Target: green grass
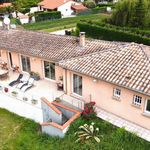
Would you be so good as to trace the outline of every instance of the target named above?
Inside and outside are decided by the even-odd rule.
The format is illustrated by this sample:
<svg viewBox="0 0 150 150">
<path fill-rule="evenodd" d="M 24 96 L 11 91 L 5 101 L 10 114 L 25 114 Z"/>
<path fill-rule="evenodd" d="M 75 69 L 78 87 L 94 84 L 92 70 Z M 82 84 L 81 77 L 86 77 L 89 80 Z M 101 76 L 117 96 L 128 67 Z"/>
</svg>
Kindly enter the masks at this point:
<svg viewBox="0 0 150 150">
<path fill-rule="evenodd" d="M 121 129 L 117 128 L 110 124 L 98 118 L 94 120 L 86 121 L 81 118 L 77 119 L 71 126 L 67 134 L 64 139 L 54 138 L 51 137 L 47 135 L 41 133 L 39 124 L 27 119 L 18 116 L 3 109 L 0 109 L 0 150 L 56 150 L 110 150 L 148 150 L 150 147 L 150 143 L 145 141 L 141 139 L 135 135 L 127 132 L 123 129 Z M 85 122 L 88 124 L 91 122 L 95 122 L 96 126 L 100 128 L 100 132 L 99 135 L 103 135 L 103 138 L 101 138 L 101 142 L 97 143 L 93 140 L 89 140 L 85 142 L 81 143 L 75 143 L 75 140 L 78 138 L 74 136 L 74 134 L 78 129 L 79 126 L 84 124 Z"/>
<path fill-rule="evenodd" d="M 32 30 L 38 30 L 48 32 L 50 32 L 58 30 L 71 28 L 76 27 L 76 24 L 81 21 L 80 20 L 84 21 L 84 20 L 88 21 L 89 19 L 89 21 L 93 20 L 97 21 L 101 21 L 105 18 L 110 16 L 109 15 L 103 14 L 91 14 L 89 15 L 79 16 L 71 18 L 67 18 L 55 20 L 49 21 L 44 21 L 31 24 L 27 24 L 23 26 L 25 29 Z"/>
</svg>

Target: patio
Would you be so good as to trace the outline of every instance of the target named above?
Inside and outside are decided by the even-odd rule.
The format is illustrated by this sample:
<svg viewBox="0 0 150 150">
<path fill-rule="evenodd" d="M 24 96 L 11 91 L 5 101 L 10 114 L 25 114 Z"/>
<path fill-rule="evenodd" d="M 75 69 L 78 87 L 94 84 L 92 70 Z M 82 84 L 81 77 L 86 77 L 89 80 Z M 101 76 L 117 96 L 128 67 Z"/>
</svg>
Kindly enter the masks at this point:
<svg viewBox="0 0 150 150">
<path fill-rule="evenodd" d="M 19 73 L 14 72 L 11 70 L 10 70 L 7 78 L 3 80 L 0 80 L 0 85 L 4 87 L 8 87 L 7 88 L 12 90 L 9 91 L 16 91 L 20 96 L 18 96 L 19 99 L 20 97 L 21 96 L 31 97 L 35 99 L 41 99 L 39 98 L 44 97 L 48 99 L 48 100 L 52 100 L 52 101 L 57 97 L 59 97 L 63 95 L 65 93 L 62 91 L 57 90 L 57 86 L 56 83 L 48 80 L 42 79 L 38 81 L 34 81 L 34 86 L 30 89 L 25 92 L 20 91 L 20 89 L 18 89 L 17 90 L 16 85 L 12 87 L 9 86 L 9 83 L 17 79 L 19 75 Z"/>
</svg>

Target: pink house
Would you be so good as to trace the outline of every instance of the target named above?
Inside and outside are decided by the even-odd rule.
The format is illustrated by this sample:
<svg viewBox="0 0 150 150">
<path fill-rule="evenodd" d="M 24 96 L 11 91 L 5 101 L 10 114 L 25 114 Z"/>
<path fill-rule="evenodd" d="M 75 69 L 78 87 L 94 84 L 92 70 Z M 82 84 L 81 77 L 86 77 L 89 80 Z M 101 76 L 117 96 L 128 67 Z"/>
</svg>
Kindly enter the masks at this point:
<svg viewBox="0 0 150 150">
<path fill-rule="evenodd" d="M 38 32 L 16 30 L 4 31 L 0 30 L 0 52 L 1 59 L 7 63 L 9 69 L 14 65 L 18 65 L 21 72 L 28 72 L 32 71 L 40 73 L 41 79 L 49 80 L 54 83 L 58 81 L 60 77 L 63 77 L 63 91 L 70 97 L 85 102 L 95 101 L 97 106 L 105 110 L 132 122 L 150 130 L 150 64 L 149 60 L 150 56 L 150 47 L 134 43 L 108 42 L 110 41 L 93 40 L 85 39 L 85 32 L 80 33 L 80 38 L 68 36 L 61 36 Z"/>
</svg>

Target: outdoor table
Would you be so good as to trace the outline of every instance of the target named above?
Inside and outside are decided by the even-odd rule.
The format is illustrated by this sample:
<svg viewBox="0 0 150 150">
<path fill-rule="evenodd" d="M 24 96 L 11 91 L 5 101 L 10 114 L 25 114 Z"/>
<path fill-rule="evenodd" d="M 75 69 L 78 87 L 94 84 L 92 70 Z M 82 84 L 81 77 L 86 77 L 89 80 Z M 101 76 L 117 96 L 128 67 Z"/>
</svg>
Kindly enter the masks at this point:
<svg viewBox="0 0 150 150">
<path fill-rule="evenodd" d="M 7 78 L 8 74 L 8 71 L 4 70 L 0 70 L 0 79 L 5 78 Z"/>
</svg>

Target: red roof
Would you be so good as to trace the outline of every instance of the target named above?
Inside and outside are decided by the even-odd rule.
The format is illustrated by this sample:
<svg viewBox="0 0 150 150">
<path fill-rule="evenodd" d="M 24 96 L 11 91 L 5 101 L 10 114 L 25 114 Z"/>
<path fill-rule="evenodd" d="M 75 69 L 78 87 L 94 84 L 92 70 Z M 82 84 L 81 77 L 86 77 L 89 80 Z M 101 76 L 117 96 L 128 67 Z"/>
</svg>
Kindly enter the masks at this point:
<svg viewBox="0 0 150 150">
<path fill-rule="evenodd" d="M 72 8 L 74 10 L 87 10 L 88 8 L 81 4 L 77 5 L 73 5 Z"/>
<path fill-rule="evenodd" d="M 12 5 L 11 3 L 4 3 L 0 5 L 0 8 L 8 7 Z"/>
<path fill-rule="evenodd" d="M 60 6 L 70 1 L 74 1 L 72 0 L 44 0 L 37 5 L 39 5 L 46 9 L 51 9 L 51 10 L 55 9 Z"/>
</svg>

